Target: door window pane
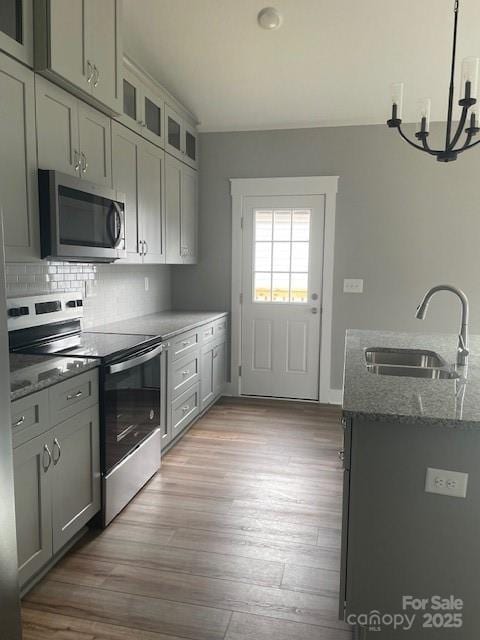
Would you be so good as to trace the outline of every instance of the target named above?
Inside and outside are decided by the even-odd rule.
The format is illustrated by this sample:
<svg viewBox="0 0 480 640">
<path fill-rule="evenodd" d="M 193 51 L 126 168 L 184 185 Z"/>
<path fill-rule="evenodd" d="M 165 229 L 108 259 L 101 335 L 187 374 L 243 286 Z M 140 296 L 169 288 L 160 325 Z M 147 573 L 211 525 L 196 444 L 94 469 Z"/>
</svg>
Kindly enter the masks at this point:
<svg viewBox="0 0 480 640">
<path fill-rule="evenodd" d="M 254 289 L 253 298 L 254 302 L 299 303 L 308 304 L 308 296 L 309 248 L 311 210 L 293 209 L 263 210 L 255 210 L 254 225 Z"/>
<path fill-rule="evenodd" d="M 180 124 L 170 117 L 168 117 L 168 143 L 172 146 L 178 150 L 180 150 L 181 144 Z"/>
<path fill-rule="evenodd" d="M 272 237 L 272 211 L 265 211 L 257 210 L 255 216 L 255 241 L 271 241 Z"/>
<path fill-rule="evenodd" d="M 276 272 L 290 272 L 290 249 L 291 243 L 287 242 L 273 242 L 273 257 L 272 270 Z"/>
<path fill-rule="evenodd" d="M 285 211 L 275 211 L 274 216 L 274 240 L 281 241 L 279 240 L 288 241 L 291 239 L 291 213 L 290 209 Z"/>
<path fill-rule="evenodd" d="M 1 0 L 0 5 L 0 31 L 1 31 L 21 44 L 23 41 L 23 32 L 22 17 L 23 11 L 22 0 Z"/>
<path fill-rule="evenodd" d="M 308 303 L 308 274 L 306 273 L 300 274 L 296 273 L 292 273 L 291 278 L 290 301 L 297 303 Z"/>
<path fill-rule="evenodd" d="M 188 131 L 186 133 L 186 152 L 187 156 L 193 160 L 196 160 L 196 137 Z"/>
<path fill-rule="evenodd" d="M 160 107 L 159 107 L 146 97 L 145 98 L 145 123 L 148 129 L 152 132 L 158 136 L 161 136 L 161 111 Z"/>
<path fill-rule="evenodd" d="M 124 78 L 123 83 L 123 107 L 124 113 L 135 120 L 136 120 L 137 116 L 136 107 L 136 88 L 126 80 Z"/>
<path fill-rule="evenodd" d="M 293 272 L 308 272 L 309 252 L 309 242 L 293 242 L 291 246 L 292 246 L 291 270 Z"/>
<path fill-rule="evenodd" d="M 255 273 L 254 293 L 254 297 L 255 301 L 260 302 L 264 302 L 271 301 L 271 273 Z"/>
<path fill-rule="evenodd" d="M 255 248 L 255 264 L 254 271 L 271 271 L 272 249 L 272 244 L 269 242 L 257 242 Z"/>
<path fill-rule="evenodd" d="M 310 212 L 307 210 L 293 210 L 292 229 L 292 241 L 309 241 L 310 223 Z"/>
<path fill-rule="evenodd" d="M 288 273 L 273 273 L 272 278 L 272 301 L 281 302 L 289 302 L 290 277 Z"/>
</svg>

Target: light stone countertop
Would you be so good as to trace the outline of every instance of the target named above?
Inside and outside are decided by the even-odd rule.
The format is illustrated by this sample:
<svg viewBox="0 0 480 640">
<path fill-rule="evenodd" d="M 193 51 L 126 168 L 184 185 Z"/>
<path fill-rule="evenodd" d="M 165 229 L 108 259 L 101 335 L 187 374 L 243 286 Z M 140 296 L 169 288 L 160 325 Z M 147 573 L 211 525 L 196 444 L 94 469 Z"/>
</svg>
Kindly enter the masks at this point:
<svg viewBox="0 0 480 640">
<path fill-rule="evenodd" d="M 162 341 L 170 339 L 177 335 L 202 325 L 207 324 L 228 315 L 225 311 L 212 312 L 178 311 L 166 311 L 147 315 L 97 326 L 88 329 L 88 332 L 103 333 L 144 334 L 159 337 Z"/>
<path fill-rule="evenodd" d="M 480 427 L 480 336 L 470 336 L 470 354 L 468 366 L 457 369 L 461 375 L 461 379 L 427 379 L 395 376 L 377 375 L 368 371 L 365 364 L 365 350 L 374 347 L 386 347 L 430 350 L 440 354 L 449 365 L 455 364 L 458 336 L 453 334 L 425 334 L 354 330 L 349 330 L 346 335 L 344 381 L 343 408 L 345 417 L 357 417 L 362 416 L 373 420 L 391 419 L 411 423 L 437 424 L 441 426 L 469 426 Z"/>
<path fill-rule="evenodd" d="M 11 402 L 40 390 L 99 366 L 99 361 L 95 359 L 64 357 L 10 353 L 9 357 L 10 363 L 10 374 Z"/>
</svg>

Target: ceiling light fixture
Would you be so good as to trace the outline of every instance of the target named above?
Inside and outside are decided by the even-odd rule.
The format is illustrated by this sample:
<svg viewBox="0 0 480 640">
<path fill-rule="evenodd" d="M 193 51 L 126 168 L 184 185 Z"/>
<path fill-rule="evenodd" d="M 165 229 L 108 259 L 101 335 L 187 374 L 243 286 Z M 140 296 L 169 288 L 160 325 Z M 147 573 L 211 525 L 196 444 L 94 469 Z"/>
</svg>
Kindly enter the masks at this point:
<svg viewBox="0 0 480 640">
<path fill-rule="evenodd" d="M 267 30 L 273 30 L 277 29 L 281 26 L 282 22 L 282 17 L 278 10 L 272 7 L 264 7 L 258 14 L 257 18 L 259 26 Z"/>
<path fill-rule="evenodd" d="M 453 118 L 454 84 L 456 57 L 457 33 L 459 6 L 459 0 L 454 0 L 454 16 L 453 39 L 450 81 L 445 142 L 444 149 L 431 149 L 428 144 L 428 139 L 430 127 L 430 115 L 431 101 L 428 97 L 419 102 L 419 130 L 414 134 L 419 143 L 415 143 L 406 136 L 402 130 L 403 83 L 396 83 L 391 86 L 391 92 L 392 112 L 387 124 L 390 128 L 396 128 L 403 139 L 413 147 L 436 157 L 439 162 L 450 162 L 456 160 L 460 153 L 479 144 L 480 140 L 472 142 L 473 137 L 480 132 L 478 106 L 474 107 L 477 103 L 477 93 L 479 62 L 479 58 L 467 58 L 463 60 L 461 83 L 463 95 L 457 103 L 463 108 L 456 131 L 452 133 Z M 464 130 L 466 137 L 462 145 L 457 147 L 458 142 Z"/>
</svg>

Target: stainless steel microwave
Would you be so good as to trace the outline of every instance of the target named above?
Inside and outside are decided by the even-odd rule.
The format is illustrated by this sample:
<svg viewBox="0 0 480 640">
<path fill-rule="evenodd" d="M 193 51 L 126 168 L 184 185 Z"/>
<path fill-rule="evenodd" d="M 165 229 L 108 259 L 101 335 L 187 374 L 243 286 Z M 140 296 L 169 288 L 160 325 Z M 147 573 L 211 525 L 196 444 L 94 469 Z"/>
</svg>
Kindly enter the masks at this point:
<svg viewBox="0 0 480 640">
<path fill-rule="evenodd" d="M 51 170 L 38 170 L 41 241 L 41 257 L 55 260 L 93 262 L 111 262 L 126 256 L 125 231 L 125 195 L 109 188 L 87 182 L 81 178 L 67 175 Z"/>
</svg>

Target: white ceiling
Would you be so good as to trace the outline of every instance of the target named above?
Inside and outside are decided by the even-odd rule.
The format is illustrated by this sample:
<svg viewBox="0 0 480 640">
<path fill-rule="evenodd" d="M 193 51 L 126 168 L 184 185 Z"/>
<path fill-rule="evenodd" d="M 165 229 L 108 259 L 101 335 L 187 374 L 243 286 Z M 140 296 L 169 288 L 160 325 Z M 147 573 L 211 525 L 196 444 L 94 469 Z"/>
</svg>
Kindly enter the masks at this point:
<svg viewBox="0 0 480 640">
<path fill-rule="evenodd" d="M 382 123 L 387 117 L 389 83 L 405 81 L 405 120 L 415 121 L 418 98 L 432 97 L 432 120 L 445 120 L 451 45 L 453 0 L 124 0 L 125 51 L 158 80 L 196 115 L 203 131 L 239 130 Z M 461 0 L 458 58 L 480 54 L 480 1 Z M 258 10 L 270 4 L 283 13 L 284 23 L 278 31 L 265 31 L 256 24 Z"/>
</svg>

